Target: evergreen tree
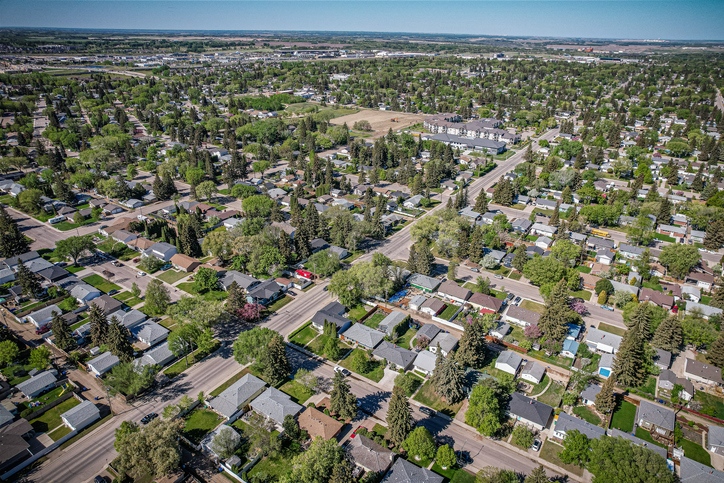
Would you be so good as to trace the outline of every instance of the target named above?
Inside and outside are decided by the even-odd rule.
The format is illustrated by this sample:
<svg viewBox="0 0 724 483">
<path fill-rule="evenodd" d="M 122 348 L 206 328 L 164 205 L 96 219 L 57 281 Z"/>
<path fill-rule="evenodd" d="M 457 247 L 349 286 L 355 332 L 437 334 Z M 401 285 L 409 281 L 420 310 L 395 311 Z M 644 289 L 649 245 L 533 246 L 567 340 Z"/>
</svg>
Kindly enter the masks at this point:
<svg viewBox="0 0 724 483">
<path fill-rule="evenodd" d="M 53 319 L 51 325 L 55 345 L 62 350 L 67 351 L 75 346 L 75 340 L 72 335 L 70 328 L 64 321 L 59 313 L 54 313 Z"/>
<path fill-rule="evenodd" d="M 562 341 L 568 332 L 567 323 L 576 322 L 577 314 L 570 309 L 570 303 L 568 294 L 568 290 L 565 279 L 561 279 L 552 290 L 550 294 L 545 308 L 539 320 L 538 327 L 549 340 Z"/>
<path fill-rule="evenodd" d="M 463 370 L 455 363 L 454 353 L 450 353 L 435 370 L 433 374 L 433 385 L 435 392 L 449 404 L 455 404 L 460 401 L 465 397 L 464 387 L 465 381 Z M 438 348 L 439 357 L 442 357 L 442 351 Z"/>
<path fill-rule="evenodd" d="M 661 199 L 657 218 L 658 222 L 666 224 L 670 222 L 671 214 L 672 207 L 671 202 L 665 197 Z"/>
<path fill-rule="evenodd" d="M 518 271 L 522 273 L 526 264 L 529 260 L 525 249 L 522 245 L 515 249 L 515 254 L 512 263 L 513 267 Z"/>
<path fill-rule="evenodd" d="M 669 173 L 667 179 L 667 183 L 669 187 L 677 186 L 679 184 L 678 177 L 678 166 L 675 165 L 672 160 L 668 163 Z"/>
<path fill-rule="evenodd" d="M 712 294 L 712 298 L 708 305 L 710 305 L 717 308 L 724 309 L 724 288 L 717 286 L 714 290 Z"/>
<path fill-rule="evenodd" d="M 616 378 L 615 374 L 611 374 L 609 377 L 604 383 L 600 392 L 596 395 L 595 402 L 595 406 L 597 410 L 605 414 L 610 413 L 615 408 L 616 402 L 616 397 L 614 391 L 616 382 Z"/>
<path fill-rule="evenodd" d="M 226 306 L 226 309 L 230 312 L 234 313 L 238 310 L 242 309 L 246 304 L 246 300 L 244 292 L 238 284 L 234 280 L 228 288 L 228 294 Z"/>
<path fill-rule="evenodd" d="M 133 348 L 128 339 L 128 330 L 122 325 L 114 315 L 111 319 L 108 329 L 106 344 L 107 344 L 111 353 L 125 362 L 130 361 L 133 357 Z"/>
<path fill-rule="evenodd" d="M 484 233 L 480 227 L 473 227 L 470 239 L 470 245 L 468 249 L 468 255 L 469 259 L 475 263 L 477 263 L 483 258 L 484 254 Z"/>
<path fill-rule="evenodd" d="M 625 321 L 626 325 L 632 330 L 637 330 L 644 340 L 648 340 L 650 335 L 651 321 L 651 306 L 647 303 L 640 303 L 636 307 L 627 321 Z"/>
<path fill-rule="evenodd" d="M 163 188 L 162 195 L 162 199 L 166 200 L 171 199 L 174 195 L 178 193 L 175 183 L 170 175 L 167 175 L 162 178 L 163 183 L 162 184 Z"/>
<path fill-rule="evenodd" d="M 645 355 L 644 339 L 642 338 L 639 330 L 632 329 L 626 332 L 614 360 L 613 369 L 618 382 L 625 386 L 638 387 L 644 382 L 647 375 L 645 360 Z"/>
<path fill-rule="evenodd" d="M 708 250 L 718 251 L 724 244 L 724 223 L 720 218 L 707 225 L 705 237 L 703 243 L 704 247 Z"/>
<path fill-rule="evenodd" d="M 406 439 L 412 428 L 413 419 L 410 405 L 403 389 L 399 386 L 394 386 L 391 398 L 390 398 L 386 420 L 388 425 L 387 439 L 397 446 L 402 444 Z"/>
<path fill-rule="evenodd" d="M 29 244 L 27 240 L 20 230 L 17 223 L 6 211 L 4 207 L 0 205 L 0 254 L 5 257 L 8 258 L 20 255 L 29 251 Z"/>
<path fill-rule="evenodd" d="M 570 186 L 566 186 L 563 191 L 562 194 L 562 201 L 565 203 L 570 204 L 573 202 L 572 191 Z"/>
<path fill-rule="evenodd" d="M 547 475 L 545 469 L 542 465 L 537 466 L 539 467 L 534 468 L 532 472 L 526 477 L 524 483 L 550 483 L 550 479 Z"/>
<path fill-rule="evenodd" d="M 697 172 L 694 179 L 691 184 L 691 188 L 693 191 L 700 192 L 704 189 L 704 185 L 701 172 Z"/>
<path fill-rule="evenodd" d="M 180 239 L 184 254 L 193 257 L 198 257 L 202 255 L 202 250 L 197 238 L 196 233 L 191 222 L 187 222 L 182 225 Z"/>
<path fill-rule="evenodd" d="M 281 337 L 273 337 L 263 354 L 261 363 L 264 367 L 263 373 L 266 380 L 273 384 L 280 382 L 287 378 L 291 372 L 291 366 L 286 351 L 286 345 Z"/>
<path fill-rule="evenodd" d="M 485 359 L 487 348 L 485 338 L 486 332 L 480 319 L 474 319 L 471 323 L 466 325 L 458 346 L 458 350 L 455 354 L 455 361 L 459 364 L 464 367 L 481 368 Z"/>
<path fill-rule="evenodd" d="M 161 179 L 156 172 L 152 186 L 154 194 L 158 200 L 163 200 L 167 198 L 163 198 L 164 192 L 164 185 Z"/>
<path fill-rule="evenodd" d="M 683 332 L 682 327 L 677 315 L 671 315 L 660 323 L 654 334 L 651 342 L 654 347 L 662 349 L 677 354 L 683 342 Z"/>
<path fill-rule="evenodd" d="M 414 274 L 417 270 L 417 260 L 416 245 L 412 244 L 409 249 L 409 254 L 407 264 L 407 269 Z"/>
<path fill-rule="evenodd" d="M 350 387 L 343 374 L 336 371 L 333 380 L 333 389 L 330 395 L 330 411 L 336 414 L 343 420 L 351 420 L 357 415 L 357 398 L 350 391 Z"/>
<path fill-rule="evenodd" d="M 417 257 L 416 272 L 425 275 L 429 275 L 431 271 L 432 267 L 432 263 L 434 262 L 434 257 L 428 244 L 424 241 L 419 243 L 417 251 Z"/>
<path fill-rule="evenodd" d="M 89 315 L 90 333 L 92 344 L 95 346 L 99 346 L 105 344 L 108 338 L 108 322 L 102 310 L 95 303 L 91 303 Z"/>
<path fill-rule="evenodd" d="M 476 213 L 484 214 L 488 212 L 488 199 L 485 190 L 481 190 L 478 196 L 477 196 L 475 205 L 473 209 Z"/>
<path fill-rule="evenodd" d="M 560 223 L 560 202 L 557 202 L 552 215 L 549 221 L 549 225 L 552 226 L 558 226 Z"/>
<path fill-rule="evenodd" d="M 712 344 L 709 349 L 707 353 L 707 361 L 717 367 L 722 368 L 724 365 L 724 333 L 720 332 L 719 336 Z"/>
<path fill-rule="evenodd" d="M 24 264 L 22 260 L 19 260 L 17 267 L 16 278 L 18 283 L 22 288 L 22 294 L 37 297 L 41 294 L 42 288 L 38 276 L 27 268 Z"/>
</svg>

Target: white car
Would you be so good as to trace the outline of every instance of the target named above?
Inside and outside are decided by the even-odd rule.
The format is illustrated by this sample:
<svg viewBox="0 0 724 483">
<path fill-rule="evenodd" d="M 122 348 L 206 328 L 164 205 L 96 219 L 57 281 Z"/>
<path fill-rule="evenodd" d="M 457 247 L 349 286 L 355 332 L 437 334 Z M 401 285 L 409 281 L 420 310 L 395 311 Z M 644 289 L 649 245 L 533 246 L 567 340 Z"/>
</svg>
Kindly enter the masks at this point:
<svg viewBox="0 0 724 483">
<path fill-rule="evenodd" d="M 144 273 L 146 272 L 140 271 L 138 273 L 139 276 L 145 276 L 148 274 Z"/>
<path fill-rule="evenodd" d="M 339 373 L 340 373 L 344 376 L 347 376 L 351 374 L 350 371 L 340 366 L 335 366 L 334 368 L 334 372 Z"/>
</svg>

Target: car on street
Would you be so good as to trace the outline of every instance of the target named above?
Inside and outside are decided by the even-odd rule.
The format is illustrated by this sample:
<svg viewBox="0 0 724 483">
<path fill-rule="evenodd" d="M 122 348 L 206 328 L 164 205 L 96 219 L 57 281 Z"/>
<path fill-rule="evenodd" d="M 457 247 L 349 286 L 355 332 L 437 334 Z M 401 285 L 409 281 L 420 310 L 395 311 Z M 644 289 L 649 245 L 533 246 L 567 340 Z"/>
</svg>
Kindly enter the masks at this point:
<svg viewBox="0 0 724 483">
<path fill-rule="evenodd" d="M 531 447 L 536 452 L 540 450 L 541 446 L 541 441 L 537 439 L 535 439 Z"/>
<path fill-rule="evenodd" d="M 601 305 L 601 309 L 602 308 L 609 311 L 613 311 L 615 310 L 611 307 L 606 305 Z"/>
<path fill-rule="evenodd" d="M 116 260 L 112 262 L 112 266 L 113 265 L 117 267 L 119 267 L 123 265 L 118 261 Z"/>
<path fill-rule="evenodd" d="M 473 272 L 477 272 L 475 273 L 479 272 L 479 269 L 474 267 L 470 269 Z"/>
<path fill-rule="evenodd" d="M 152 421 L 154 419 L 158 417 L 158 414 L 152 412 L 148 414 L 141 419 L 141 423 L 145 425 Z"/>
<path fill-rule="evenodd" d="M 114 289 L 114 290 L 109 291 L 108 294 L 110 296 L 112 296 L 120 292 L 119 291 L 119 290 Z"/>
<path fill-rule="evenodd" d="M 422 413 L 428 416 L 434 417 L 436 415 L 436 411 L 430 408 L 423 406 L 422 405 L 419 409 Z"/>
<path fill-rule="evenodd" d="M 45 326 L 38 328 L 35 330 L 36 335 L 40 335 L 49 332 L 51 329 L 50 325 L 45 325 Z"/>
<path fill-rule="evenodd" d="M 326 285 L 323 289 L 324 292 L 328 291 L 328 287 Z"/>
<path fill-rule="evenodd" d="M 499 274 L 495 274 L 494 277 L 498 279 L 503 279 L 503 276 Z"/>
<path fill-rule="evenodd" d="M 146 272 L 140 271 L 138 273 L 139 276 L 145 276 L 148 274 L 144 273 Z"/>
<path fill-rule="evenodd" d="M 350 371 L 340 366 L 335 366 L 334 368 L 334 372 L 336 373 L 340 373 L 344 376 L 347 376 L 351 374 Z"/>
<path fill-rule="evenodd" d="M 58 262 L 54 263 L 54 265 L 62 268 L 63 267 L 67 266 L 67 263 L 65 262 Z"/>
</svg>

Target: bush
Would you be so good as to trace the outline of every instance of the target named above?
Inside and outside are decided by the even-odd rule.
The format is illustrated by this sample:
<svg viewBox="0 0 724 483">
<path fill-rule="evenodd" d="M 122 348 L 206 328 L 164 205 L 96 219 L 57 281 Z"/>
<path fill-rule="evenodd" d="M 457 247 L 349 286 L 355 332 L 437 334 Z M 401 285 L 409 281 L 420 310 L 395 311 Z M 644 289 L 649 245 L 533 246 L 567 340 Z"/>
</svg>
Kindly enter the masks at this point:
<svg viewBox="0 0 724 483">
<path fill-rule="evenodd" d="M 30 408 L 26 408 L 28 409 L 24 409 L 20 414 L 21 418 L 24 418 L 31 414 L 34 410 Z"/>
<path fill-rule="evenodd" d="M 159 270 L 159 269 L 167 264 L 163 261 L 153 256 L 146 256 L 142 258 L 140 262 L 139 261 L 139 265 L 145 272 L 152 273 Z"/>
</svg>

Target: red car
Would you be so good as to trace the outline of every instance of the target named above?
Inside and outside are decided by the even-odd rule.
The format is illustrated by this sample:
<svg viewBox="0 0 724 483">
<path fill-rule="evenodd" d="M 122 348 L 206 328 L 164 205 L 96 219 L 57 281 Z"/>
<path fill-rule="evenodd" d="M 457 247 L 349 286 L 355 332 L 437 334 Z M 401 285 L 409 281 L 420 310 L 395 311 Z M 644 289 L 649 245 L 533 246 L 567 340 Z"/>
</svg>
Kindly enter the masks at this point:
<svg viewBox="0 0 724 483">
<path fill-rule="evenodd" d="M 36 335 L 40 335 L 48 332 L 51 330 L 49 325 L 47 325 L 36 329 Z"/>
</svg>

